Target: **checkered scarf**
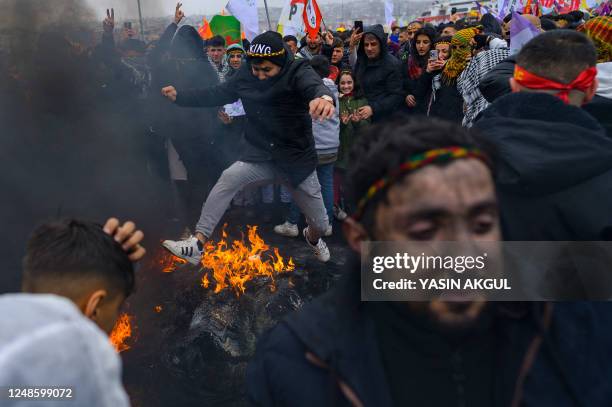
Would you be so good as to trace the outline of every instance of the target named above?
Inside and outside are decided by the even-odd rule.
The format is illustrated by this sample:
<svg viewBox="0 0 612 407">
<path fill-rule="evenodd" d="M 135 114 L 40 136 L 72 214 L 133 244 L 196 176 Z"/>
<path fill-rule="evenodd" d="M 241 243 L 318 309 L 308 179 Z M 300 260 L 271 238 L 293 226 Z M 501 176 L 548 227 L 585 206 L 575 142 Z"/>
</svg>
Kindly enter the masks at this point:
<svg viewBox="0 0 612 407">
<path fill-rule="evenodd" d="M 488 107 L 489 104 L 480 92 L 479 86 L 481 79 L 498 64 L 509 56 L 509 50 L 506 48 L 500 48 L 486 51 L 480 53 L 473 58 L 467 67 L 460 75 L 457 81 L 457 89 L 462 94 L 465 104 L 463 126 L 471 127 L 473 122 L 479 113 Z"/>
<path fill-rule="evenodd" d="M 211 65 L 217 74 L 219 79 L 220 84 L 221 83 L 225 82 L 226 77 L 230 70 L 230 67 L 228 62 L 224 57 L 220 68 L 213 60 L 210 55 L 207 55 L 209 61 Z"/>
<path fill-rule="evenodd" d="M 597 63 L 603 63 L 612 61 L 612 17 L 608 16 L 599 16 L 589 20 L 580 26 L 577 30 L 585 33 L 594 43 L 597 50 Z"/>
<path fill-rule="evenodd" d="M 474 27 L 459 30 L 452 38 L 451 43 L 451 56 L 444 68 L 442 75 L 442 79 L 446 85 L 454 84 L 461 73 L 466 67 L 472 50 L 470 42 L 473 37 L 479 32 L 479 28 Z"/>
</svg>

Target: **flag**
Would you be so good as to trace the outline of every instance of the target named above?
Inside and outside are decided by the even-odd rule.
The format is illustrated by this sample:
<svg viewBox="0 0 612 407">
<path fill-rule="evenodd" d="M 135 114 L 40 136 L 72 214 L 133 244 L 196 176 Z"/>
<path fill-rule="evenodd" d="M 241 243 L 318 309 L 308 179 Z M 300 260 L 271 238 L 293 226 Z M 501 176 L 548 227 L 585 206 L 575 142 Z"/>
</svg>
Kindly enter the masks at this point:
<svg viewBox="0 0 612 407">
<path fill-rule="evenodd" d="M 524 8 L 524 4 L 523 0 L 498 0 L 498 15 L 502 18 L 507 15 L 507 14 L 517 10 L 520 11 Z"/>
<path fill-rule="evenodd" d="M 282 35 L 293 35 L 300 39 L 305 35 L 305 26 L 303 16 L 306 0 L 285 0 L 285 4 L 283 8 L 278 22 L 277 31 Z"/>
<path fill-rule="evenodd" d="M 206 18 L 207 17 L 203 17 L 203 21 L 202 25 L 198 30 L 199 35 L 202 39 L 207 40 L 213 37 L 213 34 L 210 27 L 209 23 Z"/>
<path fill-rule="evenodd" d="M 393 18 L 394 5 L 393 0 L 385 0 L 384 7 L 385 17 L 385 21 L 386 25 L 390 27 L 392 24 L 394 19 Z"/>
<path fill-rule="evenodd" d="M 218 35 L 224 38 L 226 47 L 227 46 L 237 43 L 241 43 L 241 38 L 240 23 L 237 18 L 233 16 L 215 15 L 211 20 L 209 25 L 213 35 Z"/>
<path fill-rule="evenodd" d="M 225 8 L 234 16 L 239 20 L 243 27 L 247 40 L 252 41 L 259 33 L 259 21 L 257 7 L 257 0 L 229 0 Z"/>
<path fill-rule="evenodd" d="M 303 15 L 304 22 L 306 31 L 308 35 L 311 39 L 315 39 L 320 29 L 322 18 L 322 16 L 316 0 L 306 0 L 306 4 L 304 8 Z"/>
<path fill-rule="evenodd" d="M 533 26 L 530 22 L 515 11 L 513 11 L 510 32 L 510 55 L 516 54 L 526 43 L 536 36 L 540 34 L 540 31 Z"/>
<path fill-rule="evenodd" d="M 527 0 L 522 12 L 522 14 L 533 14 L 532 9 L 532 0 Z"/>
</svg>

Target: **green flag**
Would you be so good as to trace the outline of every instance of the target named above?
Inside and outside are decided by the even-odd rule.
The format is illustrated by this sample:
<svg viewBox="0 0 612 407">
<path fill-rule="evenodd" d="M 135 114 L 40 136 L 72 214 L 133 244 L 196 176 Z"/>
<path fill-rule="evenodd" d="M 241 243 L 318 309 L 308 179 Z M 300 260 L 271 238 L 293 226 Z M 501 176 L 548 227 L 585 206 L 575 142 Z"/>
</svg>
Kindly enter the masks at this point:
<svg viewBox="0 0 612 407">
<path fill-rule="evenodd" d="M 214 35 L 219 35 L 224 38 L 226 47 L 232 44 L 241 43 L 241 37 L 240 22 L 233 16 L 229 16 L 215 15 L 210 22 L 210 27 Z"/>
</svg>

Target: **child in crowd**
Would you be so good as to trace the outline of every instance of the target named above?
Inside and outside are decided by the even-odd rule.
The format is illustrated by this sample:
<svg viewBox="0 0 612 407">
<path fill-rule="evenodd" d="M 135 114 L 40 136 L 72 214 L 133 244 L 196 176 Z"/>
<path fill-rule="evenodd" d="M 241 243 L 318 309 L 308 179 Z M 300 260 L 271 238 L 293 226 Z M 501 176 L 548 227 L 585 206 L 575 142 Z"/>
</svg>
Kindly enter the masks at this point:
<svg viewBox="0 0 612 407">
<path fill-rule="evenodd" d="M 360 132 L 371 123 L 371 119 L 363 119 L 358 112 L 361 107 L 369 105 L 360 88 L 353 73 L 349 70 L 345 70 L 340 73 L 337 82 L 340 95 L 340 144 L 338 158 L 334 175 L 335 195 L 335 204 L 334 211 L 335 215 L 338 220 L 344 220 L 347 216 L 345 211 L 343 185 L 344 176 L 348 163 L 348 156 L 351 147 Z"/>
</svg>

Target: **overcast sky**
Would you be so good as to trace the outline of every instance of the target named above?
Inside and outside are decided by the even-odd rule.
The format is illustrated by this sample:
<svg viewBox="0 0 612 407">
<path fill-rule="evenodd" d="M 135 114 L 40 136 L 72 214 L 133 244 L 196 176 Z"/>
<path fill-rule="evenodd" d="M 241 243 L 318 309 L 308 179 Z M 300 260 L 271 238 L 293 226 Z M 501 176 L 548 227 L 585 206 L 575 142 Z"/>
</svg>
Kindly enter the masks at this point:
<svg viewBox="0 0 612 407">
<path fill-rule="evenodd" d="M 133 18 L 137 16 L 137 0 L 86 0 L 94 10 L 98 16 L 103 16 L 106 8 L 114 7 L 118 19 L 127 14 L 127 18 Z M 217 13 L 227 4 L 228 0 L 182 0 L 183 5 L 183 9 L 186 14 L 213 14 Z M 176 0 L 141 0 L 141 5 L 144 16 L 161 16 L 173 14 L 176 3 Z M 268 0 L 268 6 L 282 6 L 283 0 Z M 258 0 L 258 5 L 263 6 L 263 0 Z M 321 2 L 326 4 L 329 0 Z"/>
</svg>

